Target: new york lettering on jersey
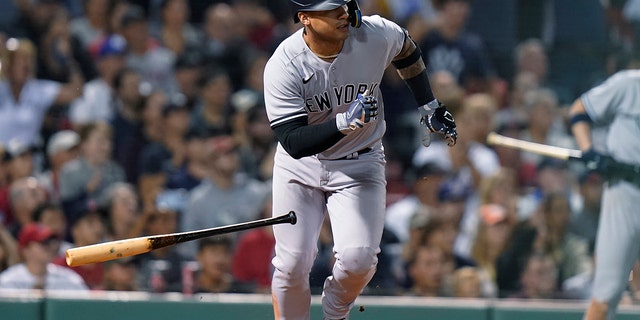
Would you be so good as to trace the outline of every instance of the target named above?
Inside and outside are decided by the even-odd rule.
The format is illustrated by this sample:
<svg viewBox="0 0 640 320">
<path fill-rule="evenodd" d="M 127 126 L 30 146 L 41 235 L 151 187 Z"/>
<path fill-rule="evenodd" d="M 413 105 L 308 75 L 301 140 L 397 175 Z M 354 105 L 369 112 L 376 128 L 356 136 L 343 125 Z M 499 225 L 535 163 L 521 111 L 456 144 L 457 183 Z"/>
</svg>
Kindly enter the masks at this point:
<svg viewBox="0 0 640 320">
<path fill-rule="evenodd" d="M 368 90 L 371 92 L 379 86 L 379 82 L 375 82 L 370 84 L 347 84 L 342 86 L 334 87 L 330 90 L 312 96 L 305 99 L 305 108 L 308 113 L 318 113 L 327 111 L 333 109 L 332 101 L 335 101 L 337 106 L 342 105 L 347 105 L 354 101 L 358 94 L 362 94 Z"/>
</svg>

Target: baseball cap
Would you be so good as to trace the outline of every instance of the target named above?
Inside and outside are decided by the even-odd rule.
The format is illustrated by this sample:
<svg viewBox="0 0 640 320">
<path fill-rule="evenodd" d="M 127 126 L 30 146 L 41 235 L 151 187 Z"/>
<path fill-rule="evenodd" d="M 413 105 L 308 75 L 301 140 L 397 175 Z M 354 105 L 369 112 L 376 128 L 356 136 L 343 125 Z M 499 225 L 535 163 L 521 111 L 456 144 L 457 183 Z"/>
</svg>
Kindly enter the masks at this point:
<svg viewBox="0 0 640 320">
<path fill-rule="evenodd" d="M 483 222 L 487 225 L 491 226 L 503 221 L 507 220 L 507 214 L 506 210 L 502 205 L 496 204 L 484 204 L 479 207 L 479 211 Z"/>
<path fill-rule="evenodd" d="M 18 140 L 12 140 L 6 145 L 3 160 L 5 161 L 9 161 L 21 155 L 35 151 L 36 149 L 34 145 Z"/>
<path fill-rule="evenodd" d="M 59 152 L 63 151 L 67 151 L 77 146 L 80 142 L 80 137 L 75 131 L 71 130 L 62 130 L 54 134 L 49 138 L 49 142 L 47 146 L 47 154 L 50 156 Z"/>
<path fill-rule="evenodd" d="M 114 56 L 125 55 L 126 51 L 127 44 L 125 39 L 120 35 L 115 34 L 106 37 L 99 42 L 92 51 L 93 55 L 95 59 L 99 59 L 110 56 Z"/>
<path fill-rule="evenodd" d="M 47 240 L 52 239 L 57 239 L 58 237 L 52 230 L 44 225 L 37 223 L 30 223 L 21 228 L 18 238 L 18 243 L 20 248 L 23 248 L 32 242 L 37 242 L 41 243 Z"/>
</svg>

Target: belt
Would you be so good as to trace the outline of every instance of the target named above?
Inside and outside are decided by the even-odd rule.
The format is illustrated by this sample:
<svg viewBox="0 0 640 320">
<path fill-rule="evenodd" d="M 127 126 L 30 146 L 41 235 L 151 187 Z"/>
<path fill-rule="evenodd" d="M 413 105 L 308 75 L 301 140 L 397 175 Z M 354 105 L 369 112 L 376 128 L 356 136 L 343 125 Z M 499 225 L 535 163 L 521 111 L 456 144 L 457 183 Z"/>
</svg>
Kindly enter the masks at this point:
<svg viewBox="0 0 640 320">
<path fill-rule="evenodd" d="M 358 159 L 359 157 L 359 155 L 365 154 L 373 150 L 372 148 L 365 148 L 347 155 L 341 158 L 335 159 L 336 160 L 345 160 Z"/>
</svg>

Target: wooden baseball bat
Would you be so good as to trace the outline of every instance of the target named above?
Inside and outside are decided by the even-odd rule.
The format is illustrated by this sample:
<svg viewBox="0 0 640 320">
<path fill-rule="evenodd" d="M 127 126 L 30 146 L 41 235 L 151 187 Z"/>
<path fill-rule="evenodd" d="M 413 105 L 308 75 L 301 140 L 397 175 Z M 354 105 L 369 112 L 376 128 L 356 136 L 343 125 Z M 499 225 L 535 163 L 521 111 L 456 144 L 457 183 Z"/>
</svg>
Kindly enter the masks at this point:
<svg viewBox="0 0 640 320">
<path fill-rule="evenodd" d="M 538 154 L 546 156 L 565 160 L 574 159 L 580 159 L 583 153 L 579 150 L 547 145 L 523 140 L 505 136 L 491 131 L 487 136 L 487 143 L 491 145 L 502 146 L 513 148 Z"/>
<path fill-rule="evenodd" d="M 93 263 L 102 262 L 145 253 L 157 249 L 185 242 L 217 235 L 277 224 L 287 223 L 296 224 L 297 218 L 293 210 L 288 213 L 277 217 L 268 218 L 225 226 L 185 232 L 125 239 L 84 246 L 68 249 L 66 252 L 66 264 L 72 267 Z"/>
</svg>

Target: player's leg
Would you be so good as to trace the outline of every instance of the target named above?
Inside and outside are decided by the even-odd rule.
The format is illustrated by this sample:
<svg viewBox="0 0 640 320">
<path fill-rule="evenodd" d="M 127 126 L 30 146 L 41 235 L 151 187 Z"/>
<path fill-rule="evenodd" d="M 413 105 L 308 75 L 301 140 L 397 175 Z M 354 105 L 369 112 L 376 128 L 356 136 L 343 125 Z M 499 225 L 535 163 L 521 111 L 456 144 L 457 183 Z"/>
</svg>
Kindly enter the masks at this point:
<svg viewBox="0 0 640 320">
<path fill-rule="evenodd" d="M 596 266 L 592 297 L 584 319 L 589 320 L 602 320 L 614 318 L 621 296 L 627 285 L 630 270 L 637 258 L 640 247 L 640 216 L 635 208 L 635 201 L 640 195 L 636 188 L 626 183 L 619 183 L 614 186 L 607 188 L 603 194 L 602 211 L 599 222 L 595 254 Z"/>
<path fill-rule="evenodd" d="M 384 224 L 385 196 L 384 166 L 377 163 L 367 163 L 365 168 L 360 168 L 367 172 L 369 176 L 358 179 L 359 184 L 336 191 L 328 197 L 327 202 L 334 240 L 334 248 L 336 260 L 333 267 L 332 275 L 326 279 L 323 290 L 322 302 L 325 319 L 339 319 L 348 317 L 348 313 L 357 297 L 373 276 L 376 270 L 377 256 Z"/>
<path fill-rule="evenodd" d="M 295 183 L 287 183 L 288 178 L 274 175 L 273 206 L 273 212 L 286 212 L 293 210 L 297 216 L 297 221 L 295 225 L 283 224 L 274 226 L 274 235 L 276 240 L 275 255 L 273 260 L 274 270 L 272 281 L 272 291 L 275 319 L 309 319 L 310 300 L 309 275 L 315 257 L 317 253 L 317 239 L 322 222 L 324 218 L 325 206 L 324 192 Z"/>
</svg>

